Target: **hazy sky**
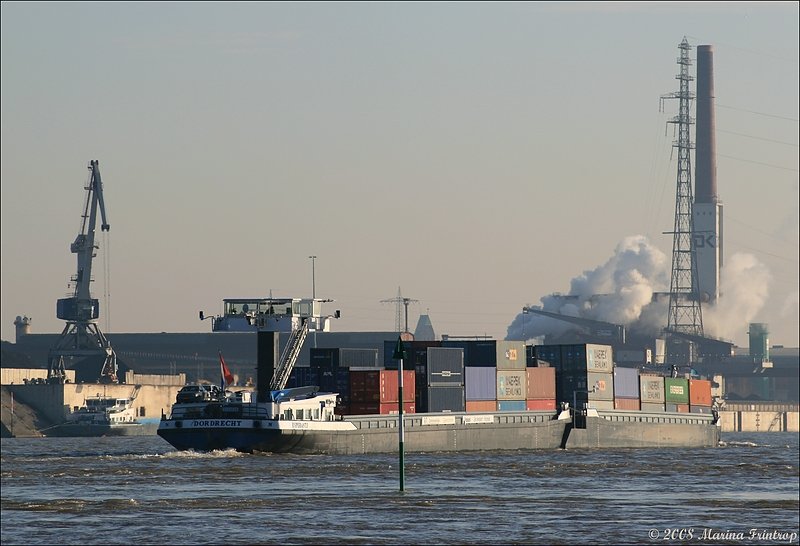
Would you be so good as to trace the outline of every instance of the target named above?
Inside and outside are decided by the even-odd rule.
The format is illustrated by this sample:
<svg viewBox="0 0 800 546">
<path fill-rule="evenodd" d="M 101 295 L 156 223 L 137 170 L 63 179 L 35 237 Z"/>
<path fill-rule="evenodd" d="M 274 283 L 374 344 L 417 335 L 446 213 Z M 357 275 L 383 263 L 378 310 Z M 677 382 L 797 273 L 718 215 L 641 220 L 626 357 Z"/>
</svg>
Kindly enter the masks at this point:
<svg viewBox="0 0 800 546">
<path fill-rule="evenodd" d="M 2 3 L 2 292 L 0 316 L 2 339 L 14 341 L 14 317 L 27 314 L 36 333 L 61 332 L 54 308 L 77 267 L 69 248 L 79 231 L 89 159 L 99 159 L 111 232 L 95 258 L 93 295 L 104 305 L 99 325 L 106 333 L 209 331 L 211 324 L 198 321 L 197 312 L 220 313 L 223 297 L 311 297 L 312 255 L 316 255 L 316 295 L 337 300 L 330 308 L 343 311 L 335 330 L 393 330 L 396 308 L 380 301 L 402 295 L 419 301 L 408 308 L 412 331 L 420 313 L 429 313 L 437 335 L 489 334 L 502 339 L 522 308 L 554 292 L 569 293 L 572 279 L 607 263 L 625 238 L 641 236 L 670 260 L 677 167 L 668 120 L 678 113 L 676 100 L 659 109 L 659 97 L 678 90 L 678 45 L 685 35 L 692 45 L 714 45 L 719 193 L 724 205 L 725 261 L 757 273 L 759 300 L 748 310 L 727 311 L 740 322 L 723 336 L 747 347 L 747 320 L 769 323 L 770 342 L 798 347 L 798 3 L 233 3 Z"/>
</svg>

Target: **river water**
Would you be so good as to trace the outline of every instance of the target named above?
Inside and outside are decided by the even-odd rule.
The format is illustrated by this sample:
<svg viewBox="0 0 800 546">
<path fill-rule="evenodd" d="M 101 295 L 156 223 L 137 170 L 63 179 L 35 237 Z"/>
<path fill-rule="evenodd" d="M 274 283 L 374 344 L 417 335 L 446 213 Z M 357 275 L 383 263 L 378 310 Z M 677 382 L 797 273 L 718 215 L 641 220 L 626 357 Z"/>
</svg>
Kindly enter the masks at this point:
<svg viewBox="0 0 800 546">
<path fill-rule="evenodd" d="M 798 433 L 724 434 L 719 448 L 685 449 L 588 450 L 405 454 L 405 491 L 400 493 L 398 455 L 324 456 L 178 452 L 158 437 L 2 439 L 1 544 L 642 544 L 798 544 L 800 488 Z"/>
</svg>

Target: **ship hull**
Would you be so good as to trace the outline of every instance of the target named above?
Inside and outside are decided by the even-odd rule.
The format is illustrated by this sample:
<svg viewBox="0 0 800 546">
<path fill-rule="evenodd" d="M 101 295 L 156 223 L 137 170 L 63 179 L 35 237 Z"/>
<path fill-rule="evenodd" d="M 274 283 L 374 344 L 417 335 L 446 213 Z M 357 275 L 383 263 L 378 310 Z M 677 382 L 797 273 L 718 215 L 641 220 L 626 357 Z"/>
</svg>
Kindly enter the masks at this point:
<svg viewBox="0 0 800 546">
<path fill-rule="evenodd" d="M 453 452 L 491 450 L 599 448 L 715 447 L 719 440 L 719 429 L 709 417 L 666 414 L 649 417 L 643 414 L 642 421 L 614 421 L 620 414 L 586 418 L 585 428 L 574 428 L 570 419 L 556 419 L 554 414 L 546 412 L 496 412 L 483 414 L 411 414 L 406 417 L 404 451 L 409 452 Z M 349 416 L 337 423 L 338 430 L 325 430 L 331 423 L 306 421 L 199 419 L 163 420 L 157 433 L 178 450 L 209 451 L 219 449 L 233 449 L 243 452 L 262 452 L 308 454 L 360 454 L 397 452 L 399 439 L 396 416 Z"/>
<path fill-rule="evenodd" d="M 238 451 L 308 454 L 360 454 L 397 452 L 399 440 L 398 416 L 366 415 L 362 416 L 348 416 L 344 420 L 331 423 L 306 421 L 244 420 L 211 420 L 205 419 L 163 420 L 157 433 L 178 450 L 208 451 L 218 449 L 234 449 Z M 525 416 L 518 415 L 516 423 L 510 414 L 490 414 L 478 416 L 461 414 L 409 414 L 404 421 L 405 442 L 404 451 L 411 452 L 467 451 L 506 449 L 555 449 L 561 446 L 567 421 L 554 419 L 553 413 L 539 412 L 528 412 Z M 336 430 L 325 429 L 336 425 Z"/>
<path fill-rule="evenodd" d="M 104 424 L 63 424 L 48 429 L 44 431 L 44 435 L 50 437 L 97 437 L 138 436 L 155 435 L 157 432 L 158 424 L 150 423 L 138 423 L 130 424 L 129 423 L 112 425 Z"/>
<path fill-rule="evenodd" d="M 695 447 L 717 447 L 720 437 L 720 428 L 708 420 L 694 420 L 686 418 L 676 422 L 660 422 L 659 418 L 649 421 L 627 421 L 617 422 L 601 417 L 588 417 L 584 428 L 575 428 L 569 427 L 563 447 L 568 448 L 654 448 Z"/>
</svg>

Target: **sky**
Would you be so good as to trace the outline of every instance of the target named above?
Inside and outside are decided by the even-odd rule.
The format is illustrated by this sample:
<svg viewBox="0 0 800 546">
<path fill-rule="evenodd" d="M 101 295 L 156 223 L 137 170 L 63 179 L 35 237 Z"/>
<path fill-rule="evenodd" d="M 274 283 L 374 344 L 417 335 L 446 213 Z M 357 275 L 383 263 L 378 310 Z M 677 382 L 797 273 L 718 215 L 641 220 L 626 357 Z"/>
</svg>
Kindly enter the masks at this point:
<svg viewBox="0 0 800 546">
<path fill-rule="evenodd" d="M 746 348 L 749 322 L 768 323 L 770 343 L 798 347 L 798 43 L 798 3 L 516 3 L 88 2 L 5 2 L 1 3 L 1 266 L 0 334 L 13 342 L 15 316 L 29 316 L 33 333 L 59 333 L 65 324 L 55 317 L 55 300 L 66 296 L 77 258 L 68 249 L 80 230 L 89 160 L 99 160 L 110 232 L 99 237 L 92 292 L 101 302 L 100 328 L 105 332 L 210 332 L 197 313 L 219 314 L 223 298 L 316 296 L 335 300 L 326 311 L 342 310 L 335 331 L 393 331 L 398 293 L 409 299 L 410 330 L 421 313 L 428 314 L 437 335 L 489 335 L 501 340 L 517 331 L 523 305 L 546 305 L 550 294 L 592 290 L 630 294 L 621 278 L 636 279 L 638 293 L 668 288 L 677 170 L 671 121 L 678 103 L 659 98 L 676 91 L 680 40 L 714 46 L 718 190 L 724 206 L 724 306 L 704 311 L 715 334 Z"/>
</svg>

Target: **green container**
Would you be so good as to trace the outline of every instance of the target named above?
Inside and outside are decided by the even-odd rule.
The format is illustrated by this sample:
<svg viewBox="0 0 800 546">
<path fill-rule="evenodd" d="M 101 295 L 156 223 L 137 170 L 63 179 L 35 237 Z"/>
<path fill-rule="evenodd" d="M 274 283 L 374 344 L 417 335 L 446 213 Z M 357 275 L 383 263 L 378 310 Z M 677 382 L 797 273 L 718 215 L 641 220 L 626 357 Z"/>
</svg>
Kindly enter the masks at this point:
<svg viewBox="0 0 800 546">
<path fill-rule="evenodd" d="M 683 378 L 664 378 L 665 390 L 665 400 L 667 404 L 689 404 L 689 383 L 687 379 Z"/>
</svg>

